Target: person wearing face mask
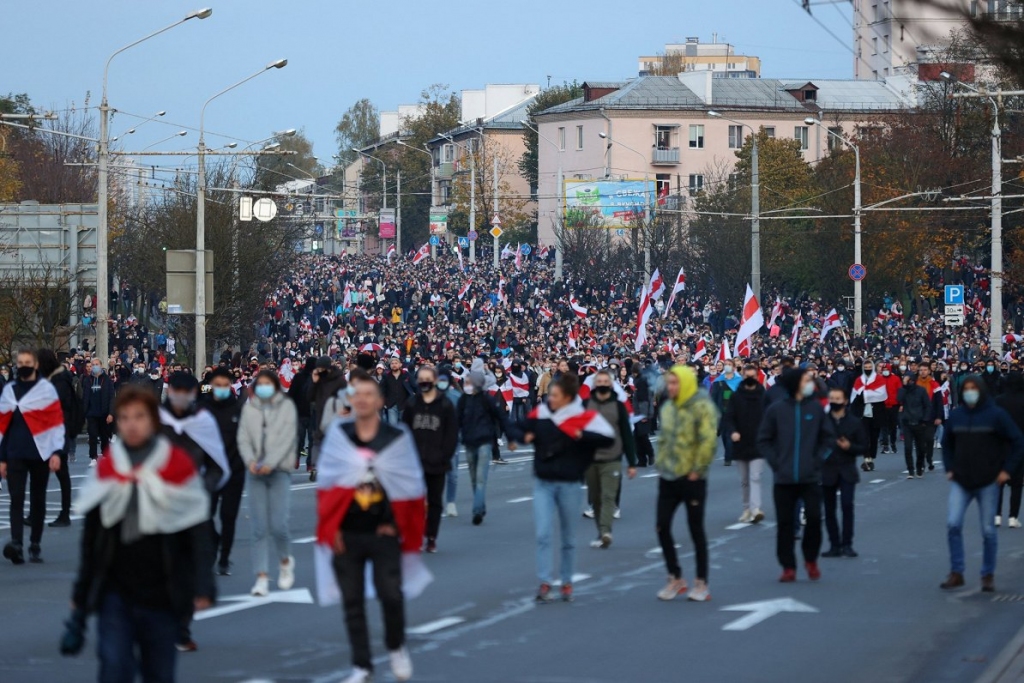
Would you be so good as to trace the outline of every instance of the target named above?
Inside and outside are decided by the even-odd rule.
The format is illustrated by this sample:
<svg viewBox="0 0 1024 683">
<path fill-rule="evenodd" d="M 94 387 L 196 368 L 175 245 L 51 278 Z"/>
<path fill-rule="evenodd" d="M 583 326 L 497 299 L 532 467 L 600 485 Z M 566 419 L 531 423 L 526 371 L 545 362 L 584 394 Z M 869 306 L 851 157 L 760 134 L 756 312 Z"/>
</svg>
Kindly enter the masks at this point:
<svg viewBox="0 0 1024 683">
<path fill-rule="evenodd" d="M 1002 393 L 1002 376 L 999 369 L 994 360 L 990 358 L 986 363 L 984 370 L 981 375 L 981 378 L 984 383 L 989 396 L 995 397 Z"/>
<path fill-rule="evenodd" d="M 886 378 L 876 371 L 874 361 L 867 359 L 863 362 L 862 373 L 854 383 L 852 395 L 852 407 L 855 414 L 862 419 L 869 436 L 869 444 L 862 467 L 865 472 L 874 471 L 875 467 L 874 461 L 878 451 L 879 440 L 885 420 L 885 403 L 888 397 L 887 384 Z"/>
<path fill-rule="evenodd" d="M 733 364 L 730 360 L 724 364 L 723 372 L 713 380 L 710 386 L 710 395 L 721 416 L 728 410 L 730 400 L 739 387 L 742 378 L 735 371 Z M 724 463 L 727 467 L 732 465 L 733 455 L 733 442 L 730 435 L 722 427 L 720 422 L 719 430 L 724 450 Z"/>
<path fill-rule="evenodd" d="M 419 454 L 427 493 L 426 553 L 436 553 L 436 545 L 443 508 L 443 491 L 448 472 L 452 467 L 452 458 L 458 443 L 458 426 L 454 406 L 437 388 L 437 376 L 434 367 L 421 367 L 417 374 L 417 386 L 419 393 L 408 400 L 402 412 L 402 420 L 411 430 Z"/>
<path fill-rule="evenodd" d="M 950 389 L 949 388 L 950 404 L 951 408 L 955 408 L 959 406 L 963 381 L 971 374 L 968 363 L 961 361 L 949 379 Z"/>
<path fill-rule="evenodd" d="M 29 493 L 30 510 L 29 514 L 30 530 L 29 563 L 42 563 L 40 544 L 45 522 L 47 485 L 50 473 L 59 472 L 65 452 L 65 422 L 58 392 L 50 381 L 39 376 L 36 350 L 22 349 L 16 355 L 16 381 L 6 384 L 0 395 L 0 473 L 0 478 L 7 478 L 9 487 L 11 540 L 3 547 L 3 557 L 17 565 L 24 563 L 23 541 L 25 494 Z"/>
<path fill-rule="evenodd" d="M 274 372 L 265 370 L 258 373 L 254 383 L 253 396 L 242 409 L 238 432 L 238 450 L 247 470 L 248 500 L 253 539 L 252 558 L 256 581 L 251 592 L 253 596 L 266 597 L 269 593 L 268 562 L 268 531 L 274 542 L 275 556 L 279 561 L 278 589 L 290 590 L 294 584 L 295 559 L 291 556 L 288 523 L 290 507 L 291 475 L 298 432 L 298 416 L 294 403 L 282 392 L 279 378 Z"/>
<path fill-rule="evenodd" d="M 744 378 L 729 404 L 723 417 L 723 433 L 727 434 L 733 445 L 733 456 L 737 464 L 741 480 L 743 512 L 738 520 L 743 523 L 760 523 L 764 518 L 761 490 L 761 481 L 764 465 L 764 461 L 757 448 L 757 435 L 763 417 L 765 389 L 758 380 L 756 366 L 748 363 L 743 370 Z"/>
<path fill-rule="evenodd" d="M 71 497 L 71 482 L 68 465 L 70 455 L 74 450 L 75 441 L 83 426 L 84 418 L 71 373 L 59 361 L 53 350 L 44 348 L 38 351 L 38 372 L 41 377 L 49 380 L 58 394 L 64 419 L 65 433 L 65 442 L 61 460 L 61 468 L 56 472 L 61 494 L 61 510 L 57 518 L 49 523 L 49 527 L 67 527 L 71 525 L 70 515 Z"/>
<path fill-rule="evenodd" d="M 449 517 L 458 517 L 456 502 L 457 487 L 458 481 L 459 449 L 457 445 L 452 457 L 452 468 L 447 472 L 444 492 L 445 500 L 445 510 L 442 516 Z M 438 374 L 437 390 L 449 400 L 453 407 L 457 406 L 462 394 L 457 384 L 453 383 L 451 377 L 445 370 Z"/>
<path fill-rule="evenodd" d="M 237 437 L 243 402 L 238 400 L 232 387 L 234 376 L 225 368 L 219 367 L 210 374 L 210 392 L 203 397 L 203 405 L 215 418 L 222 438 L 230 470 L 230 478 L 224 487 L 211 494 L 211 519 L 217 516 L 219 508 L 220 530 L 214 537 L 214 545 L 218 555 L 218 575 L 230 576 L 230 558 L 245 481 L 246 466 L 240 456 Z"/>
<path fill-rule="evenodd" d="M 197 406 L 198 382 L 195 377 L 183 370 L 172 374 L 169 379 L 165 404 L 160 409 L 161 431 L 173 444 L 188 453 L 200 475 L 209 496 L 228 483 L 230 476 L 230 467 L 216 420 L 210 412 Z M 190 630 L 191 620 L 190 616 L 181 620 L 176 646 L 180 652 L 194 652 L 198 647 L 192 638 Z M 210 536 L 209 557 L 204 559 L 206 566 L 213 567 L 215 560 L 212 551 L 212 541 L 215 533 L 211 520 L 206 525 Z"/>
<path fill-rule="evenodd" d="M 1011 473 L 1016 472 L 1024 456 L 1024 436 L 1009 414 L 990 397 L 984 379 L 971 375 L 962 383 L 962 406 L 952 411 L 944 429 L 942 448 L 943 463 L 950 483 L 948 503 L 947 531 L 950 556 L 950 573 L 940 587 L 946 591 L 964 586 L 965 560 L 963 542 L 963 523 L 967 508 L 974 499 L 978 501 L 983 531 L 983 557 L 981 571 L 982 592 L 995 592 L 994 576 L 998 546 L 998 537 L 994 522 L 1000 486 L 1011 479 Z"/>
<path fill-rule="evenodd" d="M 821 544 L 821 464 L 831 453 L 836 436 L 820 403 L 812 399 L 816 390 L 813 378 L 807 371 L 795 368 L 783 373 L 780 381 L 786 387 L 787 398 L 772 404 L 766 411 L 758 433 L 758 449 L 774 473 L 773 495 L 776 509 L 777 527 L 777 558 L 783 569 L 780 581 L 786 583 L 796 581 L 796 559 L 794 549 L 796 525 L 795 511 L 799 502 L 804 503 L 806 524 L 801 545 L 808 577 L 813 581 L 819 580 L 821 575 L 817 562 Z"/>
<path fill-rule="evenodd" d="M 113 419 L 112 410 L 115 391 L 113 382 L 104 370 L 99 359 L 93 358 L 89 370 L 89 376 L 82 382 L 83 406 L 89 438 L 89 449 L 90 467 L 95 466 L 99 447 L 104 453 L 109 445 Z"/>
<path fill-rule="evenodd" d="M 867 450 L 868 438 L 861 420 L 849 413 L 846 394 L 840 388 L 831 388 L 829 392 L 829 408 L 828 419 L 831 423 L 835 434 L 835 441 L 831 456 L 825 459 L 822 466 L 822 488 L 826 526 L 831 548 L 821 556 L 831 558 L 843 557 L 854 558 L 858 556 L 852 545 L 854 533 L 854 510 L 855 488 L 860 479 L 855 460 Z M 837 500 L 842 505 L 842 527 L 841 536 L 836 512 Z"/>
</svg>

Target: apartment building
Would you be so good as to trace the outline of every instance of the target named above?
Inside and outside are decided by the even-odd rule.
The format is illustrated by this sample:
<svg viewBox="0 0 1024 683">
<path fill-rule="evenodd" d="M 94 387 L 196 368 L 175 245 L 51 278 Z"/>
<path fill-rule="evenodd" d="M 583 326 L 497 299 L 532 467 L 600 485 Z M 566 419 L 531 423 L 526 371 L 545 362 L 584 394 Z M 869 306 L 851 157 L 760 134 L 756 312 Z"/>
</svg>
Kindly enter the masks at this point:
<svg viewBox="0 0 1024 683">
<path fill-rule="evenodd" d="M 820 79 L 716 79 L 709 70 L 669 76 L 649 76 L 621 82 L 584 82 L 584 97 L 536 114 L 541 135 L 551 143 L 539 146 L 538 218 L 540 244 L 555 244 L 555 225 L 560 219 L 567 184 L 582 180 L 621 179 L 648 179 L 659 196 L 670 195 L 684 200 L 703 190 L 708 170 L 717 166 L 731 167 L 750 130 L 764 128 L 770 136 L 797 138 L 808 163 L 822 158 L 829 150 L 827 130 L 804 123 L 808 116 L 818 116 L 851 134 L 859 124 L 872 122 L 881 114 L 915 104 L 915 84 L 908 78 L 868 81 Z M 713 110 L 722 117 L 709 116 Z"/>
<path fill-rule="evenodd" d="M 761 62 L 759 57 L 736 54 L 734 46 L 723 42 L 718 42 L 717 33 L 710 43 L 701 43 L 699 37 L 687 37 L 684 43 L 665 44 L 663 54 L 652 56 L 640 56 L 638 62 L 639 77 L 665 72 L 666 67 L 677 68 L 681 71 L 711 71 L 716 77 L 737 78 L 760 78 Z"/>
</svg>

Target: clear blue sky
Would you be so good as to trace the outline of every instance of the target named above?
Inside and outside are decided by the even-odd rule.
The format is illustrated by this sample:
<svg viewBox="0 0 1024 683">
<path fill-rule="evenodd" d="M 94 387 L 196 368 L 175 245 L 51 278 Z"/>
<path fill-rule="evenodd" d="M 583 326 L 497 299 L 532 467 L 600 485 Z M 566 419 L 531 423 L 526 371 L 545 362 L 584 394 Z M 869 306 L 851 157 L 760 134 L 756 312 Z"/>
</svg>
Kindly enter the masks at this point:
<svg viewBox="0 0 1024 683">
<path fill-rule="evenodd" d="M 38 106 L 61 108 L 92 93 L 92 105 L 98 104 L 104 62 L 111 52 L 207 4 L 215 10 L 210 19 L 193 20 L 118 56 L 112 64 L 109 87 L 111 107 L 146 116 L 163 109 L 166 121 L 196 127 L 204 99 L 278 58 L 290 59 L 286 69 L 270 71 L 209 105 L 206 129 L 252 142 L 287 127 L 304 128 L 323 164 L 336 150 L 333 129 L 343 111 L 360 97 L 368 97 L 382 110 L 417 101 L 422 88 L 442 82 L 456 91 L 492 83 L 559 83 L 566 80 L 618 79 L 635 76 L 637 56 L 661 52 L 664 44 L 695 35 L 708 42 L 712 35 L 762 59 L 764 77 L 852 77 L 850 4 L 815 5 L 814 14 L 843 41 L 836 41 L 792 0 L 690 0 L 642 4 L 605 0 L 578 3 L 526 0 L 496 3 L 414 0 L 367 1 L 311 0 L 300 3 L 264 0 L 50 0 L 8 3 L 4 10 L 4 64 L 0 77 L 0 92 L 27 92 Z M 137 150 L 173 134 L 179 128 L 151 123 L 128 138 L 128 149 Z M 165 144 L 159 149 L 182 149 L 196 144 L 195 132 Z M 110 135 L 122 133 L 139 120 L 119 115 Z M 223 144 L 228 141 L 211 136 L 208 145 Z"/>
</svg>

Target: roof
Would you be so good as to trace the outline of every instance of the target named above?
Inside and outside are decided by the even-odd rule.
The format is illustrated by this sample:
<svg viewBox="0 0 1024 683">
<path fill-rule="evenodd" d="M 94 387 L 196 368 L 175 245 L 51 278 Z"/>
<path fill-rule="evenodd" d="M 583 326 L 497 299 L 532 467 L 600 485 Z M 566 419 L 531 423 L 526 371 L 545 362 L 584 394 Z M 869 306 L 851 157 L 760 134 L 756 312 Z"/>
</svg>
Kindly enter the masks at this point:
<svg viewBox="0 0 1024 683">
<path fill-rule="evenodd" d="M 481 129 L 486 130 L 508 129 L 513 130 L 518 130 L 523 128 L 521 121 L 528 118 L 528 110 L 535 100 L 536 94 L 519 102 L 489 118 L 483 120 L 476 123 L 463 125 L 445 132 L 445 135 L 438 135 L 428 141 L 428 144 L 442 141 L 447 137 L 456 138 L 461 135 Z"/>
<path fill-rule="evenodd" d="M 882 80 L 822 79 L 813 81 L 818 88 L 815 101 L 819 107 L 825 110 L 890 110 L 916 105 L 915 93 L 900 91 L 893 82 Z"/>
</svg>

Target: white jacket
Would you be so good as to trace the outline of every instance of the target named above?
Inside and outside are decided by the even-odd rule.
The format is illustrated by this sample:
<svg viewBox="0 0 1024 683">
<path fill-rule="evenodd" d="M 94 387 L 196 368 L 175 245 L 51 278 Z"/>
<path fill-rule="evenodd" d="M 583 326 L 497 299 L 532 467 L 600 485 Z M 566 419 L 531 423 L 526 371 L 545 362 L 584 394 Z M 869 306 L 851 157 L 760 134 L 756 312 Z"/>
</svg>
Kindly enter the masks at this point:
<svg viewBox="0 0 1024 683">
<path fill-rule="evenodd" d="M 248 399 L 242 409 L 238 432 L 238 445 L 240 454 L 247 467 L 253 463 L 290 472 L 294 469 L 297 444 L 298 417 L 295 405 L 284 393 L 278 391 L 273 397 L 265 401 L 253 396 Z"/>
</svg>

